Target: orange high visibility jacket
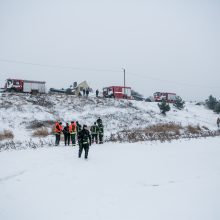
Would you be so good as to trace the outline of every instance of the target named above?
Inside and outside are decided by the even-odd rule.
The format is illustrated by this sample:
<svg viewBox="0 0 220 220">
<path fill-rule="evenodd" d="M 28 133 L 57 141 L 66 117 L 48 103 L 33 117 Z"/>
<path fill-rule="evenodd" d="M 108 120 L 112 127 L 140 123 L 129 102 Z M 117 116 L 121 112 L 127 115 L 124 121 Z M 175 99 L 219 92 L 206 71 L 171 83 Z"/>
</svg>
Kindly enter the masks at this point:
<svg viewBox="0 0 220 220">
<path fill-rule="evenodd" d="M 60 133 L 62 130 L 63 129 L 61 125 L 57 122 L 55 125 L 55 133 Z"/>
<path fill-rule="evenodd" d="M 75 134 L 76 132 L 76 122 L 72 123 L 69 127 L 69 130 L 70 134 Z"/>
</svg>

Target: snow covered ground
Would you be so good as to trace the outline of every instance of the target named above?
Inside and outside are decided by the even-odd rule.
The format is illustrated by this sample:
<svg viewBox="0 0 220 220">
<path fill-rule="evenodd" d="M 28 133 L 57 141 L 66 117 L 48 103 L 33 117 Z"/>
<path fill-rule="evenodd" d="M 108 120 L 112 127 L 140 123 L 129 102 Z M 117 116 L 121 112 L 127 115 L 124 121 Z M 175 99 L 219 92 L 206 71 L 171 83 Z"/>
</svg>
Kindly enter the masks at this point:
<svg viewBox="0 0 220 220">
<path fill-rule="evenodd" d="M 0 95 L 0 132 L 6 129 L 12 131 L 14 135 L 14 141 L 25 141 L 31 138 L 34 139 L 32 135 L 35 129 L 28 128 L 35 123 L 38 122 L 46 124 L 49 131 L 51 130 L 55 120 L 59 120 L 63 122 L 63 124 L 72 120 L 78 120 L 82 124 L 86 124 L 90 127 L 98 117 L 102 118 L 105 130 L 105 137 L 109 137 L 113 133 L 126 129 L 145 127 L 153 124 L 173 122 L 180 123 L 184 126 L 191 125 L 198 126 L 196 125 L 204 126 L 211 130 L 216 130 L 216 122 L 218 115 L 212 111 L 207 109 L 202 105 L 196 105 L 196 102 L 187 102 L 185 110 L 178 110 L 171 105 L 171 111 L 167 113 L 166 117 L 160 114 L 160 113 L 157 103 L 152 102 L 152 103 L 142 101 L 124 100 L 105 99 L 92 97 L 88 99 L 84 98 L 78 98 L 73 96 L 61 95 L 52 95 L 32 96 L 29 94 L 17 94 L 5 93 Z M 52 135 L 50 139 L 55 140 Z M 48 120 L 52 124 L 47 124 Z"/>
<path fill-rule="evenodd" d="M 16 151 L 4 151 L 0 153 L 0 220 L 58 220 L 62 219 L 67 220 L 147 220 L 220 220 L 220 214 L 220 137 L 213 138 L 175 141 L 168 143 L 153 142 L 132 144 L 118 144 L 92 145 L 88 160 L 77 158 L 77 148 L 67 147 L 59 147 L 32 149 Z"/>
</svg>

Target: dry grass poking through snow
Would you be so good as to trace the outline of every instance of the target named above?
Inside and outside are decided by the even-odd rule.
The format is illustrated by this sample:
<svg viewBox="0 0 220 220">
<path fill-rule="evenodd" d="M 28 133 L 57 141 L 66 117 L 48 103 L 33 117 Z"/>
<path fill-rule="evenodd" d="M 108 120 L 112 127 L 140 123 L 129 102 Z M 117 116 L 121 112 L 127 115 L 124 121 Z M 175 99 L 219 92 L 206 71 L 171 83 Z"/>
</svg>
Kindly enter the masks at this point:
<svg viewBox="0 0 220 220">
<path fill-rule="evenodd" d="M 202 130 L 200 126 L 198 125 L 196 126 L 188 125 L 186 128 L 189 133 L 192 134 L 199 134 Z"/>
<path fill-rule="evenodd" d="M 14 137 L 14 135 L 12 131 L 8 130 L 4 130 L 4 131 L 0 133 L 0 141 L 7 139 L 13 139 Z"/>
<path fill-rule="evenodd" d="M 37 129 L 37 130 L 33 132 L 32 136 L 35 137 L 45 137 L 49 135 L 50 135 L 50 134 L 47 128 L 41 128 Z"/>
<path fill-rule="evenodd" d="M 198 126 L 200 125 L 195 126 L 189 125 L 185 127 L 184 128 L 181 124 L 173 123 L 165 123 L 161 124 L 158 124 L 149 126 L 145 128 L 138 128 L 140 129 L 135 128 L 130 130 L 126 130 L 120 131 L 115 134 L 111 134 L 110 138 L 105 141 L 116 142 L 129 142 L 131 143 L 141 141 L 153 141 L 158 140 L 162 142 L 169 141 L 174 140 L 172 139 L 189 138 L 197 138 L 201 137 L 218 136 L 220 135 L 220 131 L 209 131 L 205 126 L 205 128 Z"/>
</svg>

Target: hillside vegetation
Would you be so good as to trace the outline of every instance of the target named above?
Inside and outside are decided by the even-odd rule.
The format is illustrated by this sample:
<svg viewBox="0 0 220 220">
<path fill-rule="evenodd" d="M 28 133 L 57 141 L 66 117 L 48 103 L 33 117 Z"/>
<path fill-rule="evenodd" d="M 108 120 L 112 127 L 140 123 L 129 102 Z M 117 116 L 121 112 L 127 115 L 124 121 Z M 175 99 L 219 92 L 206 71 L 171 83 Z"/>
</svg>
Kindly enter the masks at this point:
<svg viewBox="0 0 220 220">
<path fill-rule="evenodd" d="M 102 118 L 105 130 L 105 139 L 110 141 L 113 136 L 115 141 L 116 135 L 124 131 L 147 132 L 153 125 L 164 124 L 176 124 L 182 128 L 177 131 L 181 133 L 188 126 L 200 128 L 201 130 L 208 131 L 206 130 L 212 131 L 216 130 L 216 122 L 217 114 L 209 110 L 204 105 L 198 105 L 194 102 L 190 103 L 186 101 L 184 110 L 179 110 L 171 105 L 170 104 L 171 109 L 166 116 L 162 115 L 156 103 L 150 102 L 127 100 L 119 100 L 98 98 L 92 97 L 88 98 L 80 98 L 68 95 L 43 95 L 33 96 L 29 94 L 22 94 L 4 93 L 0 95 L 0 132 L 7 130 L 13 132 L 14 141 L 27 141 L 31 139 L 35 140 L 41 138 L 53 141 L 52 130 L 55 121 L 59 120 L 64 123 L 69 122 L 72 120 L 78 120 L 80 124 L 92 125 L 98 117 Z M 122 140 L 123 142 L 123 135 L 121 135 Z"/>
</svg>

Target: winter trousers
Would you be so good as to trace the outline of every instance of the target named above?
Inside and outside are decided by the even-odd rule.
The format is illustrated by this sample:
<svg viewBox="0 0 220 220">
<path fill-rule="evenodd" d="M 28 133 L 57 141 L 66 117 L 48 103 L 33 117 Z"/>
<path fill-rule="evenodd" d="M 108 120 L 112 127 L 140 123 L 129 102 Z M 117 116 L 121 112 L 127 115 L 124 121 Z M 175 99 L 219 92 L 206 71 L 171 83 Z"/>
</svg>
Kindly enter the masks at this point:
<svg viewBox="0 0 220 220">
<path fill-rule="evenodd" d="M 103 144 L 103 134 L 100 133 L 99 136 L 99 144 Z"/>
<path fill-rule="evenodd" d="M 60 133 L 56 133 L 55 135 L 56 139 L 55 142 L 55 146 L 58 146 L 60 142 Z"/>
<path fill-rule="evenodd" d="M 98 142 L 98 135 L 96 134 L 92 134 L 92 143 L 94 143 L 94 139 L 97 144 Z"/>
<path fill-rule="evenodd" d="M 70 134 L 64 134 L 64 137 L 65 147 L 68 143 L 68 147 L 70 143 Z"/>
<path fill-rule="evenodd" d="M 70 134 L 71 138 L 72 145 L 75 146 L 76 146 L 76 134 L 74 133 L 75 134 Z"/>
<path fill-rule="evenodd" d="M 85 156 L 84 156 L 86 160 L 88 158 L 89 146 L 89 144 L 80 144 L 79 147 L 79 153 L 78 157 L 80 158 L 82 154 L 83 148 L 85 152 Z"/>
</svg>

